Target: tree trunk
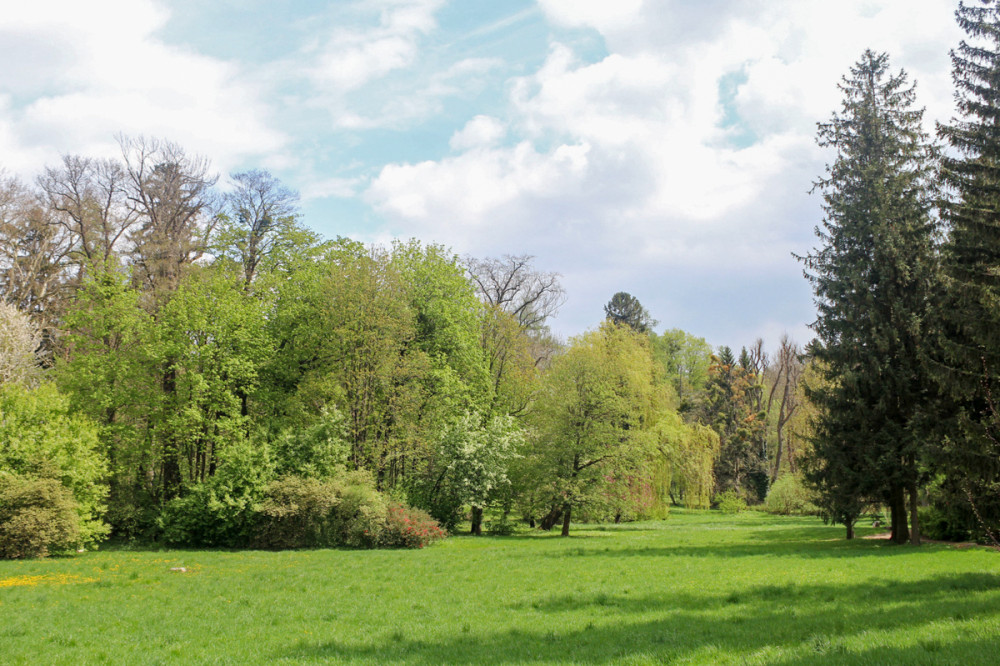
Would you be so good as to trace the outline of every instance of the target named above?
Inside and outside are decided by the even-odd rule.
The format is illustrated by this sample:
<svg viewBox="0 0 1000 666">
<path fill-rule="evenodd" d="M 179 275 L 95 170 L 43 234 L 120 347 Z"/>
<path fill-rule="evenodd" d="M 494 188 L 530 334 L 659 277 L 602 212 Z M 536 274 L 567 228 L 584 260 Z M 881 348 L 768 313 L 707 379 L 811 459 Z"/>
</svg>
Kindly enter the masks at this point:
<svg viewBox="0 0 1000 666">
<path fill-rule="evenodd" d="M 918 513 L 918 493 L 916 483 L 912 483 L 909 490 L 910 500 L 910 511 L 911 529 L 910 540 L 912 545 L 916 546 L 920 545 L 921 541 L 920 529 Z"/>
<path fill-rule="evenodd" d="M 557 507 L 553 507 L 547 515 L 542 518 L 540 525 L 540 529 L 547 531 L 552 529 L 562 516 L 562 510 Z"/>
<path fill-rule="evenodd" d="M 846 539 L 851 540 L 855 538 L 855 530 L 854 532 L 855 520 L 850 520 L 845 523 L 846 531 Z"/>
<path fill-rule="evenodd" d="M 563 506 L 563 522 L 561 536 L 565 537 L 569 536 L 570 521 L 571 515 L 571 505 L 568 503 Z"/>
<path fill-rule="evenodd" d="M 890 492 L 890 500 L 891 522 L 892 527 L 891 542 L 898 544 L 905 544 L 909 539 L 909 535 L 904 488 L 900 485 L 893 485 Z"/>
<path fill-rule="evenodd" d="M 482 531 L 481 527 L 482 521 L 483 509 L 480 507 L 473 506 L 471 512 L 472 516 L 470 533 L 475 536 L 482 536 Z"/>
</svg>

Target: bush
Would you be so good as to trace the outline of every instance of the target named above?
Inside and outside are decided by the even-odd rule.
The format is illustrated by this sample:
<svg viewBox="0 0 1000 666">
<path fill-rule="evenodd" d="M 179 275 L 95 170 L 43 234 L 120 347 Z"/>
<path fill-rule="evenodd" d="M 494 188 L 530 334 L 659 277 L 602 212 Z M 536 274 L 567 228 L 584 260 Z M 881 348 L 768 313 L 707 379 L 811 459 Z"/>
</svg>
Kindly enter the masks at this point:
<svg viewBox="0 0 1000 666">
<path fill-rule="evenodd" d="M 246 440 L 238 440 L 230 444 L 215 475 L 203 482 L 188 485 L 182 495 L 168 502 L 161 514 L 159 524 L 164 542 L 177 545 L 238 548 L 248 546 L 252 539 L 258 503 L 264 496 L 272 471 L 267 449 Z"/>
<path fill-rule="evenodd" d="M 764 510 L 769 513 L 783 515 L 818 515 L 819 510 L 814 503 L 814 498 L 811 492 L 804 486 L 800 477 L 793 474 L 786 474 L 776 480 L 769 490 L 764 503 Z"/>
<path fill-rule="evenodd" d="M 79 506 L 68 489 L 57 480 L 44 478 L 30 478 L 8 475 L 0 479 L 0 557 L 8 559 L 43 557 L 49 554 L 76 549 L 81 539 Z"/>
<path fill-rule="evenodd" d="M 105 481 L 107 474 L 107 462 L 101 451 L 97 426 L 87 418 L 71 413 L 68 398 L 49 383 L 30 390 L 19 385 L 3 385 L 0 391 L 0 473 L 37 479 L 43 478 L 56 479 L 70 492 L 76 506 L 80 544 L 85 545 L 103 539 L 110 530 L 103 520 L 108 487 Z"/>
<path fill-rule="evenodd" d="M 290 549 L 333 545 L 336 540 L 333 533 L 333 511 L 340 503 L 341 488 L 334 481 L 288 476 L 271 483 L 266 489 L 265 498 L 259 506 L 255 543 L 260 547 L 275 549 Z"/>
<path fill-rule="evenodd" d="M 935 540 L 959 542 L 969 540 L 973 537 L 974 527 L 974 519 L 969 510 L 963 512 L 960 508 L 931 506 L 919 509 L 920 530 L 922 537 Z"/>
<path fill-rule="evenodd" d="M 358 471 L 347 474 L 344 478 L 344 484 L 339 504 L 333 514 L 332 524 L 334 540 L 330 545 L 343 545 L 351 547 L 372 548 L 380 543 L 382 531 L 386 525 L 388 510 L 388 503 L 385 497 L 375 489 L 374 482 L 369 473 Z"/>
<path fill-rule="evenodd" d="M 438 540 L 446 538 L 447 533 L 427 512 L 402 505 L 394 503 L 388 506 L 385 525 L 380 540 L 380 545 L 392 548 L 422 548 Z"/>
<path fill-rule="evenodd" d="M 745 499 L 734 490 L 728 490 L 716 496 L 715 501 L 719 510 L 725 513 L 739 513 L 747 509 L 747 504 Z"/>
</svg>

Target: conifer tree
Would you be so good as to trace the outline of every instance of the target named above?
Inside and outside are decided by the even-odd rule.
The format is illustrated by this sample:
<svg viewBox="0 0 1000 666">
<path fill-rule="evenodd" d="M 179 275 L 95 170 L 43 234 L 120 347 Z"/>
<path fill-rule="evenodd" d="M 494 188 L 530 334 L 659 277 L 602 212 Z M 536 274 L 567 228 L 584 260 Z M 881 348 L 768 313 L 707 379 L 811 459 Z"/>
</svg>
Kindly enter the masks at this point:
<svg viewBox="0 0 1000 666">
<path fill-rule="evenodd" d="M 936 376 L 958 417 L 949 423 L 947 436 L 937 461 L 946 476 L 943 491 L 960 505 L 971 501 L 981 520 L 995 527 L 1000 518 L 1000 443 L 995 398 L 1000 398 L 1000 84 L 1000 1 L 980 0 L 968 4 L 960 2 L 955 16 L 968 37 L 951 54 L 959 118 L 938 130 L 954 151 L 942 161 L 942 178 L 950 196 L 942 207 L 949 231 L 943 250 L 945 296 L 941 310 L 940 356 L 934 366 Z"/>
<path fill-rule="evenodd" d="M 825 219 L 816 232 L 821 244 L 803 259 L 819 313 L 813 327 L 818 336 L 812 351 L 827 380 L 808 393 L 820 409 L 813 436 L 814 456 L 808 477 L 822 492 L 828 516 L 850 527 L 864 500 L 885 501 L 891 509 L 892 539 L 898 543 L 908 539 L 906 492 L 910 493 L 915 542 L 920 539 L 915 508 L 924 444 L 914 423 L 924 405 L 928 382 L 921 358 L 921 342 L 927 317 L 927 301 L 936 277 L 932 179 L 935 150 L 921 127 L 923 110 L 914 109 L 915 92 L 904 71 L 890 75 L 888 56 L 867 50 L 842 83 L 843 109 L 819 127 L 818 144 L 836 149 L 836 159 L 815 187 L 823 192 Z"/>
</svg>

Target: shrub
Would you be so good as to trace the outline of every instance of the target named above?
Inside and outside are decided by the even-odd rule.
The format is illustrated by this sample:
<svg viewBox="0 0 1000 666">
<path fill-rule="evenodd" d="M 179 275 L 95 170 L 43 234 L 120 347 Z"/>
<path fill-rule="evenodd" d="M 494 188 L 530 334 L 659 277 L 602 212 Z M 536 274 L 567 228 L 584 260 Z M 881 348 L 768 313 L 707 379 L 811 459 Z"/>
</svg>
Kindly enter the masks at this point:
<svg viewBox="0 0 1000 666">
<path fill-rule="evenodd" d="M 744 498 L 734 490 L 728 490 L 716 496 L 715 501 L 719 510 L 725 513 L 739 513 L 747 509 L 747 504 Z"/>
<path fill-rule="evenodd" d="M 814 498 L 811 492 L 804 486 L 800 476 L 793 474 L 786 474 L 776 480 L 769 490 L 764 503 L 764 510 L 769 513 L 783 515 L 816 515 L 819 511 L 814 502 Z"/>
<path fill-rule="evenodd" d="M 931 506 L 919 510 L 920 531 L 923 537 L 934 540 L 951 541 L 957 542 L 969 540 L 973 537 L 974 525 L 973 520 L 968 509 L 964 513 L 960 508 Z"/>
<path fill-rule="evenodd" d="M 224 547 L 245 547 L 252 541 L 258 503 L 264 496 L 272 472 L 267 449 L 242 439 L 231 443 L 224 454 L 217 473 L 205 481 L 188 485 L 182 495 L 168 502 L 160 516 L 159 523 L 164 541 L 174 545 Z"/>
<path fill-rule="evenodd" d="M 373 548 L 380 542 L 382 531 L 385 527 L 388 513 L 388 502 L 375 488 L 374 482 L 369 473 L 358 471 L 345 475 L 339 504 L 333 514 L 332 524 L 334 540 L 330 545 L 343 545 L 352 547 Z"/>
<path fill-rule="evenodd" d="M 107 461 L 101 451 L 97 425 L 85 417 L 71 413 L 68 398 L 50 384 L 42 384 L 32 390 L 12 383 L 0 388 L 0 473 L 37 479 L 44 478 L 57 479 L 70 493 L 75 502 L 81 546 L 104 539 L 109 530 L 103 519 L 108 488 L 106 483 Z"/>
<path fill-rule="evenodd" d="M 287 476 L 271 483 L 266 489 L 265 498 L 258 508 L 258 519 L 255 542 L 259 547 L 275 549 L 287 549 L 333 545 L 336 540 L 333 530 L 333 511 L 340 503 L 341 486 L 330 480 Z"/>
<path fill-rule="evenodd" d="M 68 489 L 55 479 L 23 477 L 8 475 L 0 479 L 0 557 L 9 559 L 43 557 L 51 553 L 75 549 L 81 540 L 79 506 Z"/>
<path fill-rule="evenodd" d="M 422 548 L 438 540 L 446 538 L 447 533 L 427 512 L 402 505 L 394 503 L 387 506 L 386 522 L 380 540 L 380 545 L 387 547 L 410 548 Z"/>
</svg>

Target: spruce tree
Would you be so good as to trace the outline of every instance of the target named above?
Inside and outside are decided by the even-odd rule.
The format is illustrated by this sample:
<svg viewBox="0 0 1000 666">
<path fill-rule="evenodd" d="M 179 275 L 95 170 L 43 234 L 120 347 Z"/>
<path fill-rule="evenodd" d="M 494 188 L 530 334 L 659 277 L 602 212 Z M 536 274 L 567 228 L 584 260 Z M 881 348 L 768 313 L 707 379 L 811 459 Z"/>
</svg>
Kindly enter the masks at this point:
<svg viewBox="0 0 1000 666">
<path fill-rule="evenodd" d="M 923 111 L 914 108 L 915 92 L 904 71 L 890 75 L 888 56 L 867 50 L 840 85 L 843 96 L 842 110 L 818 128 L 818 144 L 836 149 L 836 158 L 815 186 L 823 193 L 825 218 L 816 231 L 821 245 L 802 259 L 815 294 L 817 339 L 811 350 L 825 379 L 807 394 L 820 407 L 813 434 L 814 454 L 807 476 L 821 491 L 828 517 L 846 524 L 851 537 L 853 521 L 867 500 L 885 502 L 891 509 L 892 540 L 904 543 L 908 538 L 906 491 L 910 493 L 915 542 L 919 540 L 915 507 L 924 443 L 914 422 L 925 404 L 928 381 L 920 352 L 929 295 L 935 280 L 935 227 L 932 215 L 934 148 L 921 126 Z"/>
<path fill-rule="evenodd" d="M 961 2 L 955 16 L 968 37 L 951 54 L 957 107 L 960 117 L 938 131 L 953 149 L 950 156 L 942 160 L 942 179 L 950 196 L 942 205 L 949 232 L 943 249 L 945 295 L 941 309 L 940 354 L 933 368 L 957 418 L 949 421 L 949 431 L 937 461 L 945 475 L 942 490 L 953 505 L 966 505 L 968 519 L 978 510 L 981 527 L 1000 523 L 1000 430 L 995 399 L 1000 399 L 1000 1 L 985 0 L 967 4 Z"/>
</svg>

